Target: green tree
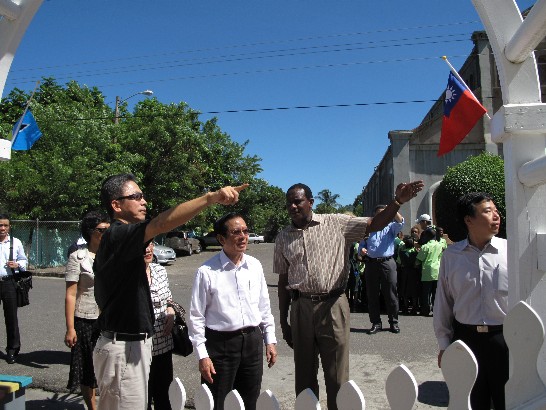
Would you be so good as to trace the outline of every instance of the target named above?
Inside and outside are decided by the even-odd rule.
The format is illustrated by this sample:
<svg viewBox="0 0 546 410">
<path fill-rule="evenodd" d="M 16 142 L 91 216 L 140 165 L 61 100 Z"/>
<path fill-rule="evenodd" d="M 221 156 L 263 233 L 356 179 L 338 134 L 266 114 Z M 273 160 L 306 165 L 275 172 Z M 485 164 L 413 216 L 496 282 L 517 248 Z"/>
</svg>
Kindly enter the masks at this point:
<svg viewBox="0 0 546 410">
<path fill-rule="evenodd" d="M 435 205 L 437 225 L 442 227 L 452 240 L 457 241 L 465 238 L 465 232 L 455 220 L 457 199 L 464 194 L 471 192 L 485 192 L 491 195 L 501 215 L 501 224 L 499 236 L 506 238 L 506 224 L 505 219 L 506 211 L 504 194 L 505 194 L 504 162 L 501 157 L 484 152 L 477 156 L 471 157 L 458 165 L 449 168 L 435 193 L 436 200 Z"/>
<path fill-rule="evenodd" d="M 113 122 L 113 109 L 106 104 L 100 90 L 70 82 L 63 87 L 50 78 L 45 78 L 35 95 L 31 107 L 43 135 L 29 151 L 12 152 L 12 160 L 0 164 L 0 188 L 4 194 L 0 200 L 0 210 L 10 212 L 14 218 L 67 219 L 78 220 L 86 209 L 100 207 L 99 198 L 100 185 L 107 176 L 122 172 L 131 172 L 136 176 L 146 196 L 152 216 L 178 203 L 226 185 L 237 185 L 249 181 L 251 188 L 242 193 L 241 200 L 256 230 L 277 232 L 277 226 L 284 223 L 284 196 L 279 194 L 280 190 L 255 177 L 261 170 L 260 157 L 245 155 L 246 143 L 237 143 L 219 128 L 215 119 L 201 123 L 198 113 L 183 103 L 166 105 L 154 99 L 146 99 L 138 103 L 131 114 L 122 106 L 119 124 Z M 0 104 L 0 132 L 5 136 L 10 135 L 11 128 L 21 115 L 29 95 L 15 88 Z M 212 224 L 226 209 L 218 206 L 209 208 L 188 224 L 188 228 L 197 227 L 210 228 Z"/>
<path fill-rule="evenodd" d="M 336 200 L 339 198 L 339 194 L 332 194 L 329 189 L 324 189 L 316 195 L 316 199 L 321 202 L 317 205 L 316 204 L 315 212 L 319 214 L 336 213 L 338 212 L 339 205 Z"/>
</svg>

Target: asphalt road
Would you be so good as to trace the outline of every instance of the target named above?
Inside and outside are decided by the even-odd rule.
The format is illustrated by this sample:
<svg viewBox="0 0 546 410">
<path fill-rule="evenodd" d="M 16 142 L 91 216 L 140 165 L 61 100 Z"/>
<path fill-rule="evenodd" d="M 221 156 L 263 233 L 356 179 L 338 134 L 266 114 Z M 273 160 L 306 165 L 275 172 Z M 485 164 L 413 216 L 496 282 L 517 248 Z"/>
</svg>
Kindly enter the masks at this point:
<svg viewBox="0 0 546 410">
<path fill-rule="evenodd" d="M 370 336 L 366 332 L 370 325 L 366 313 L 351 313 L 350 376 L 362 391 L 369 409 L 390 409 L 385 392 L 385 381 L 390 372 L 400 363 L 405 364 L 413 374 L 419 386 L 417 409 L 429 409 L 448 406 L 448 392 L 441 373 L 436 364 L 437 349 L 432 327 L 432 317 L 400 316 L 401 333 L 396 335 L 386 331 Z M 64 309 L 64 279 L 52 277 L 35 277 L 30 296 L 32 304 L 19 310 L 19 317 L 22 345 L 18 363 L 10 365 L 0 360 L 0 373 L 32 376 L 33 380 L 32 388 L 27 393 L 27 409 L 84 409 L 80 398 L 67 394 L 66 385 L 68 376 L 70 352 L 63 344 L 65 330 Z M 279 356 L 277 364 L 271 370 L 264 366 L 263 390 L 268 389 L 274 393 L 283 409 L 292 409 L 295 401 L 294 386 L 294 368 L 292 350 L 280 339 L 278 349 Z M 176 262 L 167 267 L 171 289 L 175 300 L 188 308 L 194 272 L 199 265 L 217 252 L 220 248 L 210 248 L 198 255 L 178 258 Z M 277 277 L 272 272 L 273 244 L 250 244 L 248 253 L 258 258 L 263 264 L 269 289 L 272 308 L 278 327 Z M 196 355 L 186 357 L 174 356 L 174 374 L 182 380 L 187 392 L 188 401 L 187 406 L 192 406 L 194 393 L 200 383 Z M 326 409 L 324 385 L 321 381 L 321 406 Z M 0 328 L 0 347 L 5 338 L 5 328 L 2 324 Z M 276 336 L 281 339 L 280 328 Z M 383 316 L 383 322 L 387 324 L 387 318 Z"/>
</svg>

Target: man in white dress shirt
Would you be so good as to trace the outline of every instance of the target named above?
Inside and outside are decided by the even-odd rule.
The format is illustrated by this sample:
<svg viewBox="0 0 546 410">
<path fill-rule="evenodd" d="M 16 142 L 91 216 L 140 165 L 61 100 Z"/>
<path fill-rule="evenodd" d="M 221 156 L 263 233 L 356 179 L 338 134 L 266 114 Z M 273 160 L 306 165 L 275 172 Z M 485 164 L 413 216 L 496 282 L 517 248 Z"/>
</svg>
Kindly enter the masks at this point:
<svg viewBox="0 0 546 410">
<path fill-rule="evenodd" d="M 473 351 L 478 363 L 478 376 L 471 393 L 471 406 L 473 410 L 490 409 L 491 400 L 496 410 L 505 409 L 504 385 L 508 379 L 509 369 L 508 349 L 503 336 L 502 325 L 508 309 L 507 240 L 495 237 L 499 230 L 501 220 L 495 204 L 489 195 L 484 193 L 469 193 L 458 199 L 457 207 L 457 217 L 460 223 L 467 228 L 468 238 L 447 247 L 443 253 L 434 308 L 434 328 L 439 347 L 438 364 L 441 368 L 442 353 L 453 341 L 461 340 Z"/>
<path fill-rule="evenodd" d="M 217 221 L 214 227 L 219 242 L 223 247 L 222 251 L 203 264 L 197 271 L 193 285 L 190 311 L 189 332 L 199 360 L 199 368 L 202 378 L 202 382 L 207 384 L 213 395 L 215 409 L 223 409 L 226 395 L 234 388 L 240 394 L 247 410 L 255 409 L 260 392 L 263 369 L 263 344 L 266 345 L 266 357 L 269 367 L 273 366 L 277 358 L 274 319 L 271 311 L 268 291 L 261 263 L 256 259 L 244 253 L 247 247 L 249 231 L 243 218 L 235 213 L 229 213 Z"/>
</svg>

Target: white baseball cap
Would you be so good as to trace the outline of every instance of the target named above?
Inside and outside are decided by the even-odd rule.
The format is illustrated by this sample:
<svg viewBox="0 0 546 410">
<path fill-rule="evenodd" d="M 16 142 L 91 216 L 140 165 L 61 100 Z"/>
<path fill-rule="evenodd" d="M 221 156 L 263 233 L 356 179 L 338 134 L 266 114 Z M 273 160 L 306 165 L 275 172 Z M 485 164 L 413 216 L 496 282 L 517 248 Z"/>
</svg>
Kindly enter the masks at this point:
<svg viewBox="0 0 546 410">
<path fill-rule="evenodd" d="M 423 214 L 419 216 L 419 217 L 416 221 L 417 223 L 421 221 L 425 221 L 430 222 L 432 221 L 430 215 L 426 214 Z"/>
</svg>

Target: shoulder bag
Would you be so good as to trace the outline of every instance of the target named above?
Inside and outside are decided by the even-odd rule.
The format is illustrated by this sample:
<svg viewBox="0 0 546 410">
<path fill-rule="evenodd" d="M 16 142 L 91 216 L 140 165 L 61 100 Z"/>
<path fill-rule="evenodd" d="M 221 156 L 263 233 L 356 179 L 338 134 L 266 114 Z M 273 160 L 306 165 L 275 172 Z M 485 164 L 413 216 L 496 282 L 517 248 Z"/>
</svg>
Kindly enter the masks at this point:
<svg viewBox="0 0 546 410">
<path fill-rule="evenodd" d="M 188 328 L 185 319 L 185 311 L 183 307 L 179 304 L 173 301 L 168 302 L 168 306 L 173 308 L 175 312 L 175 318 L 174 325 L 172 331 L 173 342 L 174 346 L 173 353 L 179 355 L 186 356 L 190 355 L 193 351 L 193 346 L 191 341 L 189 337 Z"/>
</svg>

